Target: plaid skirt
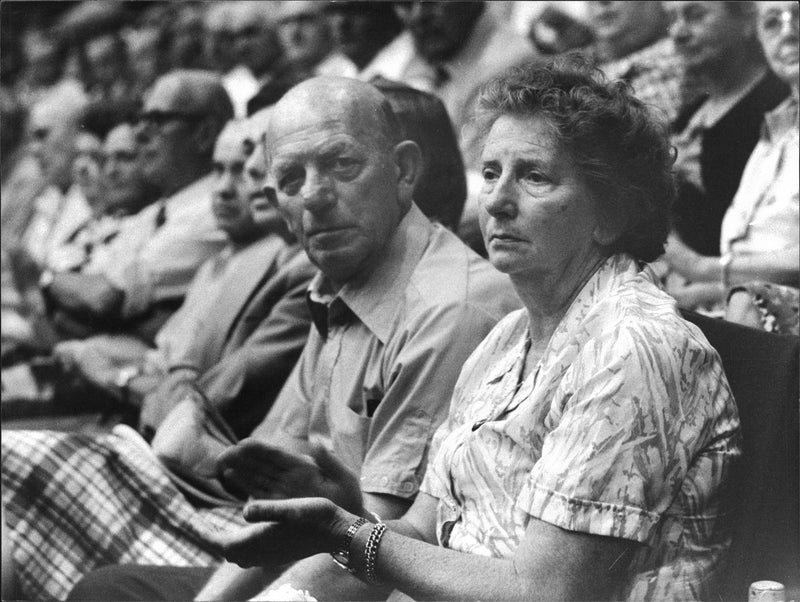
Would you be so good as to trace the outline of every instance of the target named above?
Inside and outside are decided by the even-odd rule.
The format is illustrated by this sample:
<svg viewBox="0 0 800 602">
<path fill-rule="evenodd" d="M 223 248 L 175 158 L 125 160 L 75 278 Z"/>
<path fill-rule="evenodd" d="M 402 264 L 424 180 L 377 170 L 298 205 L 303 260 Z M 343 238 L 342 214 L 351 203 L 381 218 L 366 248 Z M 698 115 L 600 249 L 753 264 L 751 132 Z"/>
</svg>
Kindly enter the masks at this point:
<svg viewBox="0 0 800 602">
<path fill-rule="evenodd" d="M 125 438 L 112 434 L 102 436 L 44 431 L 2 431 L 2 499 L 14 554 L 18 582 L 25 599 L 65 599 L 72 588 L 86 573 L 102 566 L 119 563 L 182 566 L 212 566 L 222 560 L 209 536 L 215 531 L 244 525 L 239 508 L 196 508 L 178 491 L 154 459 Z"/>
</svg>

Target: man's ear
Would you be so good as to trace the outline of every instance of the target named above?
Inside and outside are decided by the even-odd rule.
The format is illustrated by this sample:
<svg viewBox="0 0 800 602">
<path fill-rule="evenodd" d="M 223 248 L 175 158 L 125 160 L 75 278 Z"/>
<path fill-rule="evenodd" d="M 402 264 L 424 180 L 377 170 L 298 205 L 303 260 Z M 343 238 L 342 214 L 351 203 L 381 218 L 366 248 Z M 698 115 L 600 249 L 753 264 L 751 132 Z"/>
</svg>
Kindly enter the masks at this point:
<svg viewBox="0 0 800 602">
<path fill-rule="evenodd" d="M 196 147 L 201 154 L 206 153 L 212 153 L 215 145 L 217 136 L 220 131 L 212 117 L 207 117 L 200 120 L 198 123 L 193 136 L 195 140 Z"/>
<path fill-rule="evenodd" d="M 410 140 L 406 140 L 397 144 L 394 148 L 393 154 L 395 163 L 397 167 L 398 185 L 398 195 L 401 200 L 406 201 L 412 200 L 414 188 L 420 176 L 423 166 L 422 152 L 417 144 Z"/>
</svg>

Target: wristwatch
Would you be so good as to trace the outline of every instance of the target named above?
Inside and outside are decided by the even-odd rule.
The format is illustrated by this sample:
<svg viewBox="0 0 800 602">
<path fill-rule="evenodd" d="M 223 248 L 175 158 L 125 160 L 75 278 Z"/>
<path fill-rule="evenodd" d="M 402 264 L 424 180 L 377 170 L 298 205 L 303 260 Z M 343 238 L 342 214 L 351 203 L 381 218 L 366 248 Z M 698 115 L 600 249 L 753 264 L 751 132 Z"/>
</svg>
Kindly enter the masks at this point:
<svg viewBox="0 0 800 602">
<path fill-rule="evenodd" d="M 331 557 L 336 564 L 349 572 L 354 573 L 354 569 L 349 565 L 350 559 L 350 545 L 352 540 L 359 528 L 368 522 L 362 517 L 360 517 L 352 523 L 347 530 L 338 548 L 333 552 L 331 552 Z"/>
</svg>

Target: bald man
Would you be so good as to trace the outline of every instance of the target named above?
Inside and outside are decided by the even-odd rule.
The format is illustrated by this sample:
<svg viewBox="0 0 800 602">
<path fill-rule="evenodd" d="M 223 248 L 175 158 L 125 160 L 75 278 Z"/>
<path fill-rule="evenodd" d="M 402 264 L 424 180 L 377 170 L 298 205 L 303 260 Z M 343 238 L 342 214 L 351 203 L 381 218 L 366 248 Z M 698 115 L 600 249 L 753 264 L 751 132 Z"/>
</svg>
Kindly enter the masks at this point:
<svg viewBox="0 0 800 602">
<path fill-rule="evenodd" d="M 270 490 L 269 463 L 275 449 L 314 454 L 320 466 L 327 467 L 326 454 L 333 454 L 354 474 L 369 509 L 385 518 L 400 516 L 415 497 L 425 469 L 430 438 L 445 415 L 460 366 L 495 323 L 519 302 L 503 277 L 446 229 L 427 220 L 413 202 L 413 191 L 419 170 L 419 149 L 414 142 L 399 139 L 397 120 L 384 96 L 373 86 L 348 78 L 314 78 L 295 87 L 276 105 L 265 137 L 268 168 L 265 191 L 319 270 L 311 284 L 308 299 L 314 325 L 298 364 L 263 422 L 248 439 L 222 454 L 219 469 L 230 489 L 247 498 L 292 494 Z M 209 570 L 123 567 L 99 571 L 71 594 L 76 599 L 184 599 L 197 595 L 203 599 L 244 599 L 280 569 L 246 571 L 225 564 L 197 594 Z M 349 578 L 327 555 L 295 564 L 286 578 L 300 588 L 315 585 L 336 599 L 340 580 Z M 323 468 L 303 480 L 312 488 L 326 481 Z"/>
<path fill-rule="evenodd" d="M 182 70 L 169 73 L 159 78 L 146 96 L 136 133 L 145 181 L 161 193 L 161 199 L 145 208 L 125 224 L 108 252 L 114 259 L 100 273 L 78 274 L 44 272 L 40 284 L 53 309 L 55 322 L 64 338 L 80 338 L 101 332 L 122 331 L 150 342 L 162 324 L 180 304 L 198 267 L 225 245 L 225 236 L 218 228 L 210 209 L 212 155 L 216 138 L 223 126 L 232 116 L 231 103 L 218 77 L 209 72 Z"/>
</svg>

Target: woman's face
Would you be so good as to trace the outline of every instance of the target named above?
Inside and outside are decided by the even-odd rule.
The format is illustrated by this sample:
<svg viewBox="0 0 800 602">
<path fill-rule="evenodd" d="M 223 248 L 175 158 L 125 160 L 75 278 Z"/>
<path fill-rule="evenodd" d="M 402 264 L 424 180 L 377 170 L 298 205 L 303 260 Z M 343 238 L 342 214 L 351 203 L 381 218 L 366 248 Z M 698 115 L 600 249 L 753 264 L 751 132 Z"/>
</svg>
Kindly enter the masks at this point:
<svg viewBox="0 0 800 602">
<path fill-rule="evenodd" d="M 574 163 L 554 138 L 549 127 L 541 118 L 505 115 L 496 120 L 486 140 L 482 156 L 483 186 L 479 196 L 481 228 L 490 261 L 500 271 L 523 280 L 527 277 L 559 276 L 582 272 L 583 268 L 597 261 L 599 248 L 595 238 L 600 229 L 592 196 L 579 177 Z"/>
</svg>

